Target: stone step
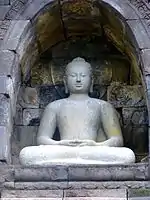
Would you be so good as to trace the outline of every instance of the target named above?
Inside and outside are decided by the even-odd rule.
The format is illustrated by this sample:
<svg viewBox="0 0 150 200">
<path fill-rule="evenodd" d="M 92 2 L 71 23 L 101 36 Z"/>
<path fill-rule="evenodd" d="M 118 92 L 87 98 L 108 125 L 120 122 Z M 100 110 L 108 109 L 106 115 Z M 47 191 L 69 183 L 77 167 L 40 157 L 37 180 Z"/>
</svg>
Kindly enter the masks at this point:
<svg viewBox="0 0 150 200">
<path fill-rule="evenodd" d="M 125 189 L 116 189 L 112 190 L 3 190 L 1 194 L 1 199 L 4 200 L 14 199 L 15 200 L 23 198 L 22 200 L 24 199 L 41 200 L 47 199 L 50 200 L 84 200 L 126 200 L 127 198 L 127 193 Z"/>
</svg>

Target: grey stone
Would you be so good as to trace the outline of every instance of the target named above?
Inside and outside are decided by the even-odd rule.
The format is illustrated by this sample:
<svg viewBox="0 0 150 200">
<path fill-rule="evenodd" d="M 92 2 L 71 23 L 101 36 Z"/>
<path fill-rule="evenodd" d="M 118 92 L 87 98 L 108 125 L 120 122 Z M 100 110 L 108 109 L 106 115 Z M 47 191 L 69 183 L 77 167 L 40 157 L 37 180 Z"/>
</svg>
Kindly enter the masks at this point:
<svg viewBox="0 0 150 200">
<path fill-rule="evenodd" d="M 4 49 L 2 48 L 2 44 L 5 42 L 3 40 L 6 34 L 7 30 L 8 29 L 10 24 L 10 20 L 0 20 L 0 38 L 2 42 L 1 43 L 0 49 Z"/>
<path fill-rule="evenodd" d="M 18 104 L 16 106 L 16 114 L 14 119 L 15 125 L 22 125 L 23 123 L 23 111 L 21 110 L 23 110 L 21 106 Z"/>
<path fill-rule="evenodd" d="M 15 181 L 29 181 L 27 182 L 34 181 L 66 181 L 68 180 L 68 176 L 67 167 L 59 165 L 55 166 L 52 166 L 48 168 L 45 167 L 45 168 L 40 167 L 36 168 L 32 167 L 28 168 L 16 168 L 15 171 Z M 38 173 L 38 177 L 37 175 Z"/>
<path fill-rule="evenodd" d="M 129 107 L 127 108 L 123 108 L 122 112 L 123 118 L 124 125 L 125 124 L 139 125 L 143 125 L 148 124 L 148 114 L 147 109 L 146 107 L 138 108 L 133 108 Z"/>
<path fill-rule="evenodd" d="M 106 167 L 96 165 L 91 167 L 92 166 L 81 166 L 75 165 L 77 166 L 69 166 L 68 169 L 69 177 L 69 181 L 87 181 L 91 180 L 92 181 L 105 181 L 112 180 L 117 181 L 115 180 L 122 181 L 120 180 L 124 181 L 142 180 L 147 180 L 148 178 L 146 174 L 146 171 L 148 171 L 148 164 L 142 164 L 138 166 L 136 165 L 118 165 Z"/>
<path fill-rule="evenodd" d="M 16 50 L 21 39 L 22 34 L 26 29 L 28 25 L 31 22 L 27 20 L 13 20 L 12 19 L 11 24 L 8 30 L 3 43 L 2 47 L 3 49 Z"/>
<path fill-rule="evenodd" d="M 13 51 L 5 50 L 1 50 L 0 53 L 1 66 L 0 69 L 0 75 L 2 75 L 11 76 L 12 72 L 13 64 L 15 57 L 15 53 Z"/>
<path fill-rule="evenodd" d="M 146 102 L 144 98 L 144 88 L 141 86 L 135 85 L 131 86 L 129 85 L 123 85 L 116 83 L 118 84 L 112 84 L 112 85 L 108 87 L 107 93 L 107 97 L 108 101 L 116 107 L 136 107 L 145 106 L 146 104 Z"/>
<path fill-rule="evenodd" d="M 24 108 L 39 108 L 39 99 L 38 92 L 37 88 L 27 87 L 21 87 L 20 90 L 18 97 L 18 103 Z"/>
<path fill-rule="evenodd" d="M 0 160 L 1 160 L 8 163 L 9 165 L 11 162 L 11 150 L 10 137 L 10 133 L 7 127 L 3 126 L 0 126 Z"/>
<path fill-rule="evenodd" d="M 129 197 L 128 200 L 149 200 L 150 198 L 150 197 Z"/>
<path fill-rule="evenodd" d="M 10 0 L 0 0 L 0 6 L 7 5 L 11 4 L 10 3 Z"/>
<path fill-rule="evenodd" d="M 113 1 L 106 0 L 102 1 L 105 2 L 112 6 L 116 10 L 126 19 L 139 19 L 139 15 L 137 13 L 135 8 L 130 4 L 129 5 L 129 1 L 124 0 L 126 1 L 113 0 Z"/>
<path fill-rule="evenodd" d="M 0 75 L 0 93 L 5 94 L 6 94 L 10 97 L 12 97 L 12 93 L 14 92 L 13 88 L 13 84 L 12 79 L 8 76 L 4 75 Z"/>
<path fill-rule="evenodd" d="M 30 126 L 35 126 L 40 124 L 41 114 L 42 116 L 43 110 L 44 109 L 24 109 L 23 112 L 23 125 Z"/>
<path fill-rule="evenodd" d="M 142 49 L 149 49 L 150 47 L 150 36 L 144 25 L 145 21 L 143 20 L 127 20 L 127 22 L 133 33 L 136 39 L 136 43 L 137 42 L 139 48 Z"/>
<path fill-rule="evenodd" d="M 19 148 L 20 150 L 25 147 L 28 146 L 32 146 L 36 145 L 36 141 L 38 128 L 37 126 L 16 126 L 15 129 L 15 134 L 17 139 L 18 145 L 19 143 Z"/>
<path fill-rule="evenodd" d="M 128 198 L 131 200 L 131 199 L 136 200 L 144 200 L 146 197 L 147 199 L 150 198 L 150 189 L 143 189 L 145 188 L 141 189 L 142 188 L 138 189 L 129 189 L 128 192 Z"/>
<path fill-rule="evenodd" d="M 6 17 L 6 19 L 11 19 L 9 20 L 15 19 L 18 13 L 19 13 L 21 9 L 23 9 L 24 4 L 24 0 L 18 0 L 14 1 L 16 0 L 11 0 L 11 8 L 7 14 Z"/>
<path fill-rule="evenodd" d="M 2 183 L 7 182 L 14 182 L 14 166 L 12 165 L 4 164 L 4 163 L 0 165 L 0 170 L 1 178 L 5 181 Z"/>
<path fill-rule="evenodd" d="M 9 4 L 8 6 L 6 5 L 7 6 L 2 6 L 0 2 L 0 20 L 4 20 L 6 14 L 10 8 Z M 1 3 L 1 0 L 0 1 Z"/>
<path fill-rule="evenodd" d="M 0 74 L 0 93 L 5 95 L 10 98 L 10 102 L 11 106 L 12 116 L 15 116 L 16 108 L 16 101 L 17 95 L 16 90 L 15 90 L 13 81 L 11 77 L 9 76 L 2 75 L 2 77 Z"/>
<path fill-rule="evenodd" d="M 141 52 L 143 64 L 143 68 L 145 75 L 146 75 L 150 74 L 150 49 L 143 49 Z"/>
<path fill-rule="evenodd" d="M 31 20 L 29 19 L 33 19 L 33 18 L 37 13 L 40 14 L 40 13 L 39 11 L 47 5 L 52 2 L 54 1 L 52 0 L 44 0 L 46 1 L 37 0 L 36 2 L 34 1 L 30 2 L 26 5 L 26 9 L 22 11 L 19 17 L 19 19 L 23 19 L 23 20 L 27 19 Z M 58 3 L 59 2 L 56 2 L 56 6 Z"/>
<path fill-rule="evenodd" d="M 66 189 L 68 188 L 68 184 L 66 180 L 65 182 L 59 181 L 55 181 L 49 182 L 45 181 L 47 182 L 15 182 L 15 189 L 28 190 L 49 190 L 47 189 L 55 190 Z"/>
<path fill-rule="evenodd" d="M 54 85 L 48 86 L 43 86 L 45 85 L 39 87 L 39 92 L 40 106 L 41 108 L 45 108 L 45 105 L 46 107 L 49 103 L 59 99 L 67 97 L 67 96 L 64 91 L 64 86 L 62 85 L 58 85 L 52 86 Z"/>
<path fill-rule="evenodd" d="M 114 197 L 117 199 L 117 198 L 121 198 L 125 200 L 126 200 L 126 190 L 124 189 L 118 189 L 110 190 L 112 189 L 108 190 L 109 189 L 105 190 L 87 190 L 81 189 L 83 190 L 64 190 L 64 197 L 100 197 L 106 198 L 111 197 L 109 198 Z M 69 198 L 65 198 L 67 199 Z"/>
<path fill-rule="evenodd" d="M 0 94 L 0 126 L 6 126 L 9 132 L 11 132 L 12 126 L 12 117 L 11 110 L 10 99 L 5 96 L 6 95 Z"/>
<path fill-rule="evenodd" d="M 19 62 L 19 58 L 17 54 L 16 54 L 13 65 L 12 73 L 11 76 L 13 84 L 14 90 L 15 95 L 18 95 L 19 90 L 21 83 L 21 67 Z"/>
<path fill-rule="evenodd" d="M 15 189 L 15 184 L 12 180 L 12 182 L 4 182 L 3 187 L 6 189 Z"/>
<path fill-rule="evenodd" d="M 31 198 L 50 198 L 48 199 L 55 198 L 55 200 L 57 196 L 57 199 L 62 199 L 63 195 L 63 190 L 3 190 L 1 194 L 1 198 L 4 200 L 6 198 L 28 198 L 26 197 Z"/>
<path fill-rule="evenodd" d="M 127 124 L 129 125 L 124 125 L 123 129 L 121 130 L 123 130 L 124 140 L 124 145 L 131 148 L 132 149 L 133 149 L 136 154 L 143 154 L 144 152 L 148 152 L 148 126 L 146 125 L 137 125 Z M 142 160 L 137 160 L 138 162 Z"/>
<path fill-rule="evenodd" d="M 84 166 L 86 167 L 74 166 L 69 166 L 68 171 L 69 175 L 69 179 L 70 181 L 73 180 L 79 181 L 83 180 L 81 181 L 90 180 L 92 181 L 97 180 L 101 180 L 106 181 L 111 180 L 111 173 L 108 168 L 101 168 L 94 166 L 96 167 Z"/>
<path fill-rule="evenodd" d="M 150 187 L 149 182 L 150 181 L 69 181 L 68 184 L 69 189 L 81 189 L 79 190 L 86 189 L 120 189 L 137 188 L 145 188 Z"/>
</svg>

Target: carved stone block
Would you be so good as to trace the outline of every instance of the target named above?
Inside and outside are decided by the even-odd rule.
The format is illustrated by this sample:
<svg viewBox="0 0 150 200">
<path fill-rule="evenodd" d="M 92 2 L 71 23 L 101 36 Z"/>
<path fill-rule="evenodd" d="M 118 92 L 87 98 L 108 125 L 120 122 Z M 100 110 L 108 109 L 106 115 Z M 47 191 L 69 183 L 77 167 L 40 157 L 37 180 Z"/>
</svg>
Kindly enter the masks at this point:
<svg viewBox="0 0 150 200">
<path fill-rule="evenodd" d="M 16 138 L 18 142 L 19 146 L 19 149 L 21 149 L 26 146 L 29 146 L 36 145 L 37 132 L 38 128 L 37 126 L 16 126 L 15 128 L 15 132 Z"/>
<path fill-rule="evenodd" d="M 144 97 L 144 92 L 143 87 L 139 85 L 140 86 L 135 85 L 133 86 L 117 84 L 112 84 L 112 85 L 108 87 L 107 94 L 107 100 L 116 107 L 122 107 L 126 106 L 131 107 L 136 107 L 145 106 L 146 103 Z"/>
<path fill-rule="evenodd" d="M 26 87 L 22 87 L 20 90 L 18 97 L 19 97 L 18 102 L 23 108 L 39 108 L 39 103 L 38 92 L 37 88 L 28 87 L 24 88 Z"/>
<path fill-rule="evenodd" d="M 9 129 L 5 126 L 0 126 L 0 160 L 8 163 L 9 165 L 11 162 L 11 151 L 10 136 L 11 138 L 10 134 Z"/>
<path fill-rule="evenodd" d="M 23 112 L 23 125 L 28 126 L 39 126 L 42 113 L 43 113 L 43 109 L 24 109 Z"/>
<path fill-rule="evenodd" d="M 146 125 L 135 125 L 137 126 L 130 125 L 126 125 L 128 126 L 124 126 L 123 130 L 124 140 L 124 145 L 132 149 L 136 153 L 140 153 L 142 154 L 148 152 L 148 126 Z"/>
<path fill-rule="evenodd" d="M 126 108 L 123 108 L 122 112 L 123 118 L 123 123 L 126 125 L 130 124 L 131 126 L 134 125 L 148 125 L 148 112 L 146 107 L 139 108 L 135 108 L 130 107 Z"/>
</svg>

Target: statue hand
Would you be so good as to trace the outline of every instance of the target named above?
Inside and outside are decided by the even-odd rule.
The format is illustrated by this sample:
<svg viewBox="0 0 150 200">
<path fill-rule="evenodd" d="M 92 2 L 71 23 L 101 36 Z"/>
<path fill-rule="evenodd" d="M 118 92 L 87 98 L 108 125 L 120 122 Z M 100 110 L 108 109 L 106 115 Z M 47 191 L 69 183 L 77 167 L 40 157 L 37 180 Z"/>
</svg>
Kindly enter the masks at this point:
<svg viewBox="0 0 150 200">
<path fill-rule="evenodd" d="M 71 146 L 77 146 L 78 142 L 77 144 L 77 141 L 73 140 L 62 140 L 57 142 L 58 145 Z"/>
<path fill-rule="evenodd" d="M 96 146 L 97 144 L 95 141 L 91 140 L 83 140 L 81 144 L 78 146 Z"/>
</svg>

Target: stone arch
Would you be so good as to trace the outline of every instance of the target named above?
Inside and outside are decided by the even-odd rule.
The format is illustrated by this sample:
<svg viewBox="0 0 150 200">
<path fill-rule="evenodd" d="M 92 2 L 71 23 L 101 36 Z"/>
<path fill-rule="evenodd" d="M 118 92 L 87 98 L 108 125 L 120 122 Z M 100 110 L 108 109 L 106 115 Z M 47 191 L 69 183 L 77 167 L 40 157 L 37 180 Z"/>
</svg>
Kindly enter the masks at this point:
<svg viewBox="0 0 150 200">
<path fill-rule="evenodd" d="M 3 124 L 2 128 L 3 134 L 4 145 L 8 147 L 6 151 L 3 145 L 4 152 L 2 156 L 2 160 L 6 160 L 10 164 L 10 141 L 12 126 L 13 117 L 15 113 L 16 108 L 15 108 L 18 92 L 20 85 L 20 64 L 24 64 L 25 77 L 29 73 L 31 62 L 34 62 L 41 53 L 47 49 L 46 44 L 42 48 L 41 45 L 47 42 L 44 38 L 42 42 L 39 41 L 39 35 L 34 35 L 35 23 L 38 18 L 43 14 L 52 6 L 59 6 L 59 15 L 61 5 L 59 1 L 54 1 L 50 0 L 44 1 L 34 1 L 28 1 L 12 22 L 9 28 L 1 46 L 1 58 L 3 66 L 2 73 L 1 82 L 4 86 L 1 91 L 1 93 L 6 95 L 1 97 L 5 103 L 6 101 L 8 110 L 7 115 L 9 120 Z M 129 57 L 133 60 L 133 65 L 137 70 L 138 76 L 142 72 L 143 84 L 146 92 L 147 98 L 147 104 L 148 110 L 150 113 L 149 106 L 149 79 L 150 81 L 149 72 L 149 65 L 150 45 L 150 36 L 147 29 L 147 26 L 144 20 L 138 13 L 134 8 L 134 7 L 130 5 L 128 1 L 121 2 L 117 0 L 104 0 L 102 1 L 97 1 L 95 5 L 104 7 L 103 13 L 108 12 L 113 12 L 120 16 L 122 20 L 120 23 L 122 28 L 123 36 L 120 40 L 124 38 L 127 30 L 128 30 L 129 39 L 126 44 L 127 45 L 123 44 L 123 48 L 127 46 L 131 43 L 131 49 L 130 53 Z M 126 49 L 122 48 L 116 41 L 115 34 L 108 25 L 105 30 L 106 31 L 106 35 L 110 38 L 120 51 L 124 52 L 129 53 Z M 64 32 L 64 25 L 61 20 L 58 19 L 58 24 L 59 22 L 61 27 L 59 27 L 62 32 L 55 41 L 57 43 L 60 39 L 60 41 L 65 39 L 66 35 Z M 33 52 L 28 59 L 25 55 L 26 50 Z M 93 9 L 94 15 L 97 15 L 97 11 Z M 114 33 L 111 36 L 110 32 Z M 137 68 L 140 66 L 142 68 Z M 86 1 L 82 2 L 85 3 Z"/>
</svg>

